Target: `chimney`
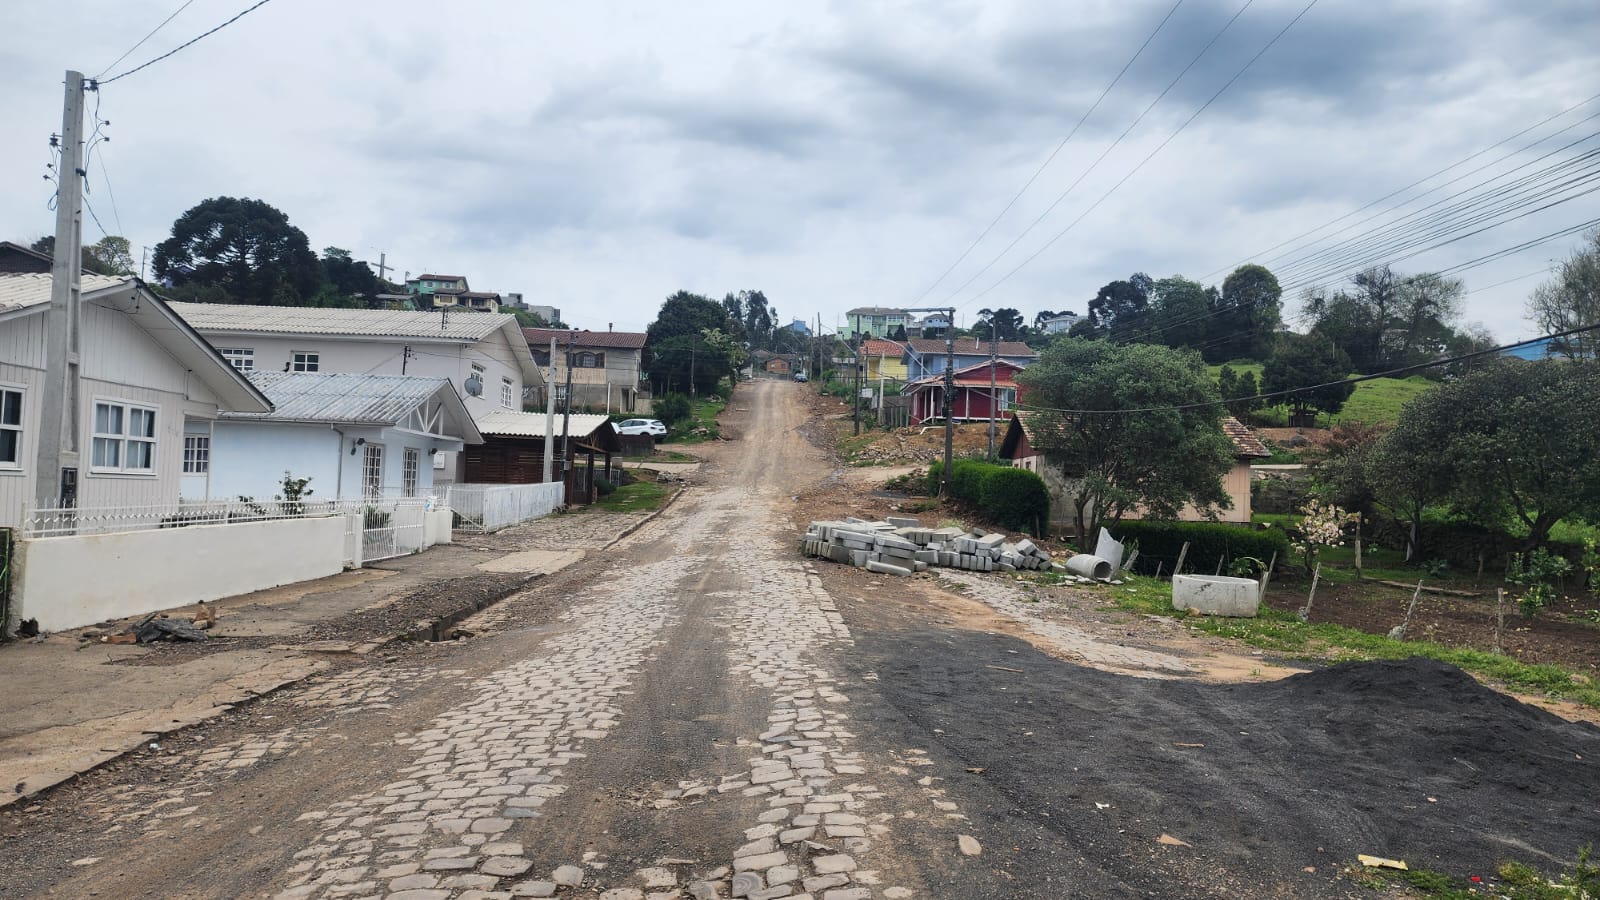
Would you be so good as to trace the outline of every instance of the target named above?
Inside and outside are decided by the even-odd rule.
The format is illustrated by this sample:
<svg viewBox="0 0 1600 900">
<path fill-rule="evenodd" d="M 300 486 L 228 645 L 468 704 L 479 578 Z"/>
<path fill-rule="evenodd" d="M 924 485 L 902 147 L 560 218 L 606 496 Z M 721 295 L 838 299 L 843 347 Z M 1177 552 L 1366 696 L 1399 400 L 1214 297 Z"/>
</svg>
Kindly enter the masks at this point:
<svg viewBox="0 0 1600 900">
<path fill-rule="evenodd" d="M 608 323 L 608 333 L 612 332 L 614 329 L 614 323 Z"/>
</svg>

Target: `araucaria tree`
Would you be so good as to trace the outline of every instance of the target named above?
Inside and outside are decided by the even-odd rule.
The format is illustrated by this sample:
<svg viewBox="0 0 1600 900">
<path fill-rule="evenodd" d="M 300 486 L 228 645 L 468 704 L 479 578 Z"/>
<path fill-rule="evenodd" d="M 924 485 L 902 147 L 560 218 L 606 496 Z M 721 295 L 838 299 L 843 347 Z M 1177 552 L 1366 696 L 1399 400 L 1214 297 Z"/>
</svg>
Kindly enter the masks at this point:
<svg viewBox="0 0 1600 900">
<path fill-rule="evenodd" d="M 304 232 L 292 225 L 284 213 L 262 201 L 248 198 L 216 197 L 204 201 L 184 213 L 173 225 L 172 236 L 156 246 L 152 262 L 155 278 L 169 280 L 181 297 L 236 303 L 280 305 L 303 305 L 316 293 L 324 278 L 321 268 Z"/>
<path fill-rule="evenodd" d="M 1223 411 L 1217 387 L 1196 352 L 1142 344 L 1124 344 L 1066 338 L 1055 342 L 1018 378 L 1026 390 L 1027 406 L 1039 408 L 1028 414 L 1048 464 L 1057 467 L 1070 485 L 1065 499 L 1073 508 L 1080 543 L 1091 545 L 1101 525 L 1113 524 L 1138 507 L 1147 518 L 1174 518 L 1185 505 L 1226 508 L 1231 505 L 1221 479 L 1233 463 L 1232 445 L 1220 427 Z"/>
</svg>

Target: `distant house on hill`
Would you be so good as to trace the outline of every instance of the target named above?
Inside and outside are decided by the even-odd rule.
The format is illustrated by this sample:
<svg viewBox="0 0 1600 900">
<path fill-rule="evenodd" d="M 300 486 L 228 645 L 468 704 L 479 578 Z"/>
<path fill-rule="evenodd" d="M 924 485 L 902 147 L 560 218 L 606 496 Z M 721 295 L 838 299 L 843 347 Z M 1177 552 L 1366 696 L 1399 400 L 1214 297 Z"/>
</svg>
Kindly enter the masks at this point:
<svg viewBox="0 0 1600 900">
<path fill-rule="evenodd" d="M 0 274 L 47 274 L 51 272 L 53 261 L 51 256 L 9 241 L 0 241 Z"/>
<path fill-rule="evenodd" d="M 905 341 L 908 378 L 915 380 L 942 373 L 946 363 L 947 345 L 943 339 L 919 339 Z M 958 371 L 976 365 L 988 362 L 991 357 L 990 342 L 971 338 L 961 338 L 954 342 L 954 366 Z M 1019 367 L 1027 367 L 1038 360 L 1038 353 L 1023 342 L 1000 341 L 997 346 L 998 357 Z"/>
<path fill-rule="evenodd" d="M 649 412 L 651 397 L 648 384 L 642 380 L 642 356 L 647 337 L 646 333 L 628 332 L 523 328 L 522 334 L 537 364 L 546 368 L 558 408 L 565 402 L 569 368 L 571 373 L 571 404 L 576 407 L 625 412 Z M 530 404 L 536 410 L 544 408 L 543 393 Z M 552 339 L 558 351 L 553 360 L 550 351 Z"/>
<path fill-rule="evenodd" d="M 951 398 L 952 418 L 956 421 L 987 421 L 992 416 L 1003 422 L 1017 396 L 1016 374 L 1024 367 L 1004 359 L 992 362 L 986 359 L 980 363 L 956 370 L 953 379 L 954 388 Z M 907 382 L 901 393 L 910 399 L 910 424 L 916 426 L 943 417 L 944 378 L 942 373 Z"/>
</svg>

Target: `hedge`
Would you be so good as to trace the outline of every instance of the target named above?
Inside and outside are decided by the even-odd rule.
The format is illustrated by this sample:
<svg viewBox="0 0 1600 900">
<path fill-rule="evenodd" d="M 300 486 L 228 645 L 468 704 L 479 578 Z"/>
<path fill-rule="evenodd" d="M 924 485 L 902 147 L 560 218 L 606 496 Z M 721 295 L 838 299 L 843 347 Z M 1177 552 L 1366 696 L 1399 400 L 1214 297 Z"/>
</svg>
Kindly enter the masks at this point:
<svg viewBox="0 0 1600 900">
<path fill-rule="evenodd" d="M 1219 561 L 1225 574 L 1230 560 L 1245 557 L 1256 557 L 1265 565 L 1276 555 L 1280 564 L 1291 557 L 1288 534 L 1277 528 L 1254 529 L 1247 526 L 1200 522 L 1175 522 L 1131 520 L 1107 529 L 1124 544 L 1137 544 L 1139 555 L 1134 568 L 1141 574 L 1153 574 L 1160 564 L 1168 574 L 1172 571 L 1186 541 L 1190 546 L 1185 561 L 1185 569 L 1194 573 L 1210 574 L 1216 571 Z"/>
<path fill-rule="evenodd" d="M 1043 481 L 1032 471 L 967 459 L 957 459 L 952 466 L 950 491 L 952 498 L 973 505 L 990 521 L 1004 528 L 1019 530 L 1042 528 L 1049 520 L 1049 493 Z M 938 493 L 943 462 L 935 462 L 929 468 L 927 485 L 930 496 Z"/>
</svg>

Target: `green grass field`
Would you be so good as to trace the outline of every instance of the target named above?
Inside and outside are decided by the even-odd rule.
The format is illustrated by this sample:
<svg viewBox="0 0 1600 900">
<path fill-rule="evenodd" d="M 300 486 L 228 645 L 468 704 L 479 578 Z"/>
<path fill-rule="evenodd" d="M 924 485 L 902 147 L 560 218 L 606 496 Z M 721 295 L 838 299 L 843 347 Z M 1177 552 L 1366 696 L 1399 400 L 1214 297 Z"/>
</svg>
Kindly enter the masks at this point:
<svg viewBox="0 0 1600 900">
<path fill-rule="evenodd" d="M 1435 383 L 1420 376 L 1412 376 L 1404 379 L 1382 378 L 1358 384 L 1344 408 L 1334 419 L 1338 421 L 1353 421 L 1371 424 L 1393 424 L 1398 421 L 1400 410 L 1406 402 L 1434 387 Z M 1263 423 L 1281 425 L 1287 422 L 1287 407 L 1279 406 L 1256 412 L 1252 414 Z M 1264 366 L 1251 360 L 1236 360 L 1226 363 L 1238 375 L 1253 373 L 1259 384 Z M 1208 366 L 1208 371 L 1214 378 L 1219 376 L 1222 366 Z"/>
<path fill-rule="evenodd" d="M 628 512 L 649 511 L 659 508 L 669 495 L 672 488 L 662 484 L 641 481 L 619 487 L 609 495 L 599 499 L 596 503 L 580 508 L 580 512 L 590 511 Z"/>
</svg>

